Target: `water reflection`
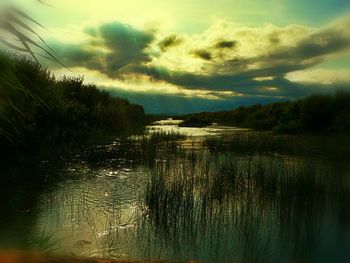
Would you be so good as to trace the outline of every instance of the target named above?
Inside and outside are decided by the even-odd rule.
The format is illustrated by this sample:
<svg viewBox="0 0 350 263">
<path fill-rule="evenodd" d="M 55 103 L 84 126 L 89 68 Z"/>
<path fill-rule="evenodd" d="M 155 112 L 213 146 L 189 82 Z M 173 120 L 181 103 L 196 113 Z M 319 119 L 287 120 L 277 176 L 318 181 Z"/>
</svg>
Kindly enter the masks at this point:
<svg viewBox="0 0 350 263">
<path fill-rule="evenodd" d="M 348 204 L 350 193 L 347 181 L 349 168 L 347 163 L 337 163 L 309 158 L 254 154 L 250 155 L 238 155 L 231 152 L 212 152 L 205 148 L 183 147 L 183 136 L 155 134 L 134 140 L 117 140 L 111 144 L 83 149 L 55 163 L 48 163 L 32 169 L 9 169 L 6 173 L 14 170 L 24 175 L 8 176 L 8 178 L 22 178 L 22 183 L 14 181 L 3 184 L 1 195 L 1 240 L 6 241 L 8 246 L 35 248 L 61 254 L 92 256 L 112 258 L 186 260 L 190 259 L 208 262 L 347 262 L 349 255 L 349 233 L 350 211 Z M 41 173 L 46 182 L 27 180 L 37 173 Z M 10 237 L 15 240 L 9 244 Z"/>
<path fill-rule="evenodd" d="M 177 133 L 182 134 L 188 136 L 196 137 L 211 136 L 224 135 L 228 134 L 232 134 L 236 132 L 243 132 L 251 129 L 240 128 L 227 126 L 221 126 L 214 124 L 210 126 L 202 128 L 181 127 L 177 126 L 183 121 L 181 120 L 175 120 L 169 119 L 167 120 L 163 120 L 155 122 L 154 125 L 148 127 L 148 132 L 151 133 L 163 132 L 168 133 Z"/>
<path fill-rule="evenodd" d="M 237 159 L 233 156 L 220 156 L 201 159 L 195 161 L 191 160 L 187 163 L 164 165 L 153 176 L 147 194 L 146 201 L 155 235 L 153 242 L 158 248 L 165 245 L 172 258 L 183 259 L 193 258 L 205 261 L 218 262 L 290 262 L 319 262 L 315 257 L 320 246 L 319 242 L 329 242 L 328 246 L 338 239 L 326 239 L 337 232 L 337 227 L 339 206 L 338 184 L 326 167 L 294 159 L 278 159 L 258 156 L 246 159 Z"/>
</svg>

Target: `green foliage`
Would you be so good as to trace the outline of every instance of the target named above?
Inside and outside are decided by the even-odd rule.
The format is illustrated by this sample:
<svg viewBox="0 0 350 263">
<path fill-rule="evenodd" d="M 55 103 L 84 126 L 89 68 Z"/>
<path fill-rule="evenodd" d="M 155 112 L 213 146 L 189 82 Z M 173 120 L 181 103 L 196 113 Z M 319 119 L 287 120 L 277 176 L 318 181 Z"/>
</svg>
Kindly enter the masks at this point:
<svg viewBox="0 0 350 263">
<path fill-rule="evenodd" d="M 195 118 L 199 121 L 204 122 L 214 122 L 226 125 L 231 125 L 240 127 L 251 128 L 258 130 L 272 130 L 277 133 L 291 133 L 289 134 L 302 133 L 319 134 L 332 132 L 337 133 L 350 133 L 350 93 L 344 91 L 340 91 L 332 95 L 313 95 L 297 101 L 292 101 L 282 102 L 265 105 L 256 105 L 248 107 L 240 107 L 235 110 L 211 113 L 202 113 L 186 116 L 188 120 Z"/>
<path fill-rule="evenodd" d="M 93 139 L 96 134 L 114 135 L 124 133 L 143 126 L 147 121 L 142 106 L 130 104 L 127 100 L 113 97 L 106 91 L 102 91 L 93 85 L 84 85 L 82 77 L 75 78 L 65 77 L 57 81 L 52 73 L 31 59 L 23 57 L 7 56 L 1 56 L 0 61 L 0 145 L 2 149 L 22 147 L 32 150 L 51 145 L 75 145 L 85 143 Z"/>
<path fill-rule="evenodd" d="M 24 100 L 30 100 L 34 103 L 38 103 L 38 97 L 33 92 L 32 87 L 28 88 L 25 87 L 18 77 L 18 69 L 16 64 L 10 58 L 0 54 L 0 102 L 0 138 L 12 142 L 18 141 L 22 139 L 23 135 L 21 127 L 22 125 L 22 121 L 25 116 L 27 109 L 21 106 Z"/>
</svg>

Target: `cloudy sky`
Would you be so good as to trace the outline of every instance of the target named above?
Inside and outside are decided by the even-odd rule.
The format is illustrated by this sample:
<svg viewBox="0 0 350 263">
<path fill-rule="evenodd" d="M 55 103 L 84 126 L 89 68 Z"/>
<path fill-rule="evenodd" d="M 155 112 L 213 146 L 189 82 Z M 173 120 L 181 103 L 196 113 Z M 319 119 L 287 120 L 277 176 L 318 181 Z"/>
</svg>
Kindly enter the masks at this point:
<svg viewBox="0 0 350 263">
<path fill-rule="evenodd" d="M 133 102 L 142 104 L 147 112 L 160 113 L 179 113 L 228 109 L 236 106 L 298 98 L 309 94 L 323 92 L 327 93 L 342 89 L 350 89 L 350 1 L 346 0 L 174 0 L 130 0 L 126 1 L 112 0 L 45 0 L 54 7 L 43 6 L 34 1 L 16 0 L 47 28 L 39 31 L 55 51 L 57 56 L 70 70 L 55 64 L 48 65 L 58 75 L 84 75 L 86 81 L 108 90 L 115 95 L 126 97 Z"/>
</svg>

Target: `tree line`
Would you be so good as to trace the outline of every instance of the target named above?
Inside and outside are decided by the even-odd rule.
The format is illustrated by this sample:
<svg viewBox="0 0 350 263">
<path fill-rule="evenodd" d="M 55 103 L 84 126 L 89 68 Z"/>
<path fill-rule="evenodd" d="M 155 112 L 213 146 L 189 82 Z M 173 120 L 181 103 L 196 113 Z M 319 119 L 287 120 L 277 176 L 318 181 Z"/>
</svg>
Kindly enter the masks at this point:
<svg viewBox="0 0 350 263">
<path fill-rule="evenodd" d="M 277 133 L 288 133 L 293 134 L 304 133 L 313 134 L 336 133 L 350 133 L 350 93 L 345 91 L 339 91 L 334 94 L 316 94 L 298 100 L 274 103 L 266 105 L 259 104 L 245 107 L 239 107 L 230 111 L 212 112 L 206 112 L 182 116 L 186 120 L 185 123 L 198 123 L 202 124 L 209 123 L 217 123 L 223 125 L 227 125 L 254 129 L 259 130 L 271 130 Z"/>
</svg>

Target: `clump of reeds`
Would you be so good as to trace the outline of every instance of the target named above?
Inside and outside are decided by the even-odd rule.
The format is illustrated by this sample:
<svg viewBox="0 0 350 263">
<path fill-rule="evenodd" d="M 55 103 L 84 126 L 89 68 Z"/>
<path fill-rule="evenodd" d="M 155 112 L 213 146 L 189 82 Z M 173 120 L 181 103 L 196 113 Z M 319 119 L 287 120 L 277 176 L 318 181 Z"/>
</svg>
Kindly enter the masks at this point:
<svg viewBox="0 0 350 263">
<path fill-rule="evenodd" d="M 270 132 L 262 132 L 247 131 L 239 133 L 238 132 L 229 136 L 211 137 L 205 138 L 203 141 L 203 145 L 213 152 L 233 152 L 246 155 L 259 154 L 273 154 L 315 157 L 319 157 L 337 160 L 349 161 L 350 152 L 349 151 L 350 141 L 348 136 L 341 135 L 323 136 L 282 135 L 277 135 Z"/>
<path fill-rule="evenodd" d="M 151 133 L 147 133 L 141 136 L 137 136 L 136 138 L 131 138 L 133 143 L 136 151 L 140 152 L 140 159 L 148 165 L 152 167 L 159 160 L 164 158 L 164 156 L 170 155 L 181 154 L 182 150 L 182 141 L 187 137 L 179 133 L 169 132 L 153 132 Z"/>
<path fill-rule="evenodd" d="M 186 250 L 187 255 L 197 255 L 197 259 L 203 258 L 223 261 L 235 259 L 250 260 L 247 262 L 270 262 L 274 242 L 282 242 L 285 232 L 295 231 L 296 235 L 292 234 L 288 236 L 298 246 L 297 238 L 301 238 L 305 243 L 310 236 L 316 235 L 324 223 L 323 218 L 329 206 L 327 199 L 336 188 L 334 181 L 330 178 L 327 170 L 323 170 L 315 164 L 310 164 L 299 159 L 270 157 L 258 155 L 244 158 L 229 154 L 211 155 L 202 153 L 197 155 L 189 154 L 185 158 L 167 159 L 162 162 L 158 162 L 148 183 L 145 196 L 145 204 L 147 208 L 147 216 L 156 233 L 157 240 L 166 244 L 172 244 L 171 249 Z M 300 232 L 300 222 L 315 219 L 315 224 L 306 236 Z"/>
</svg>

